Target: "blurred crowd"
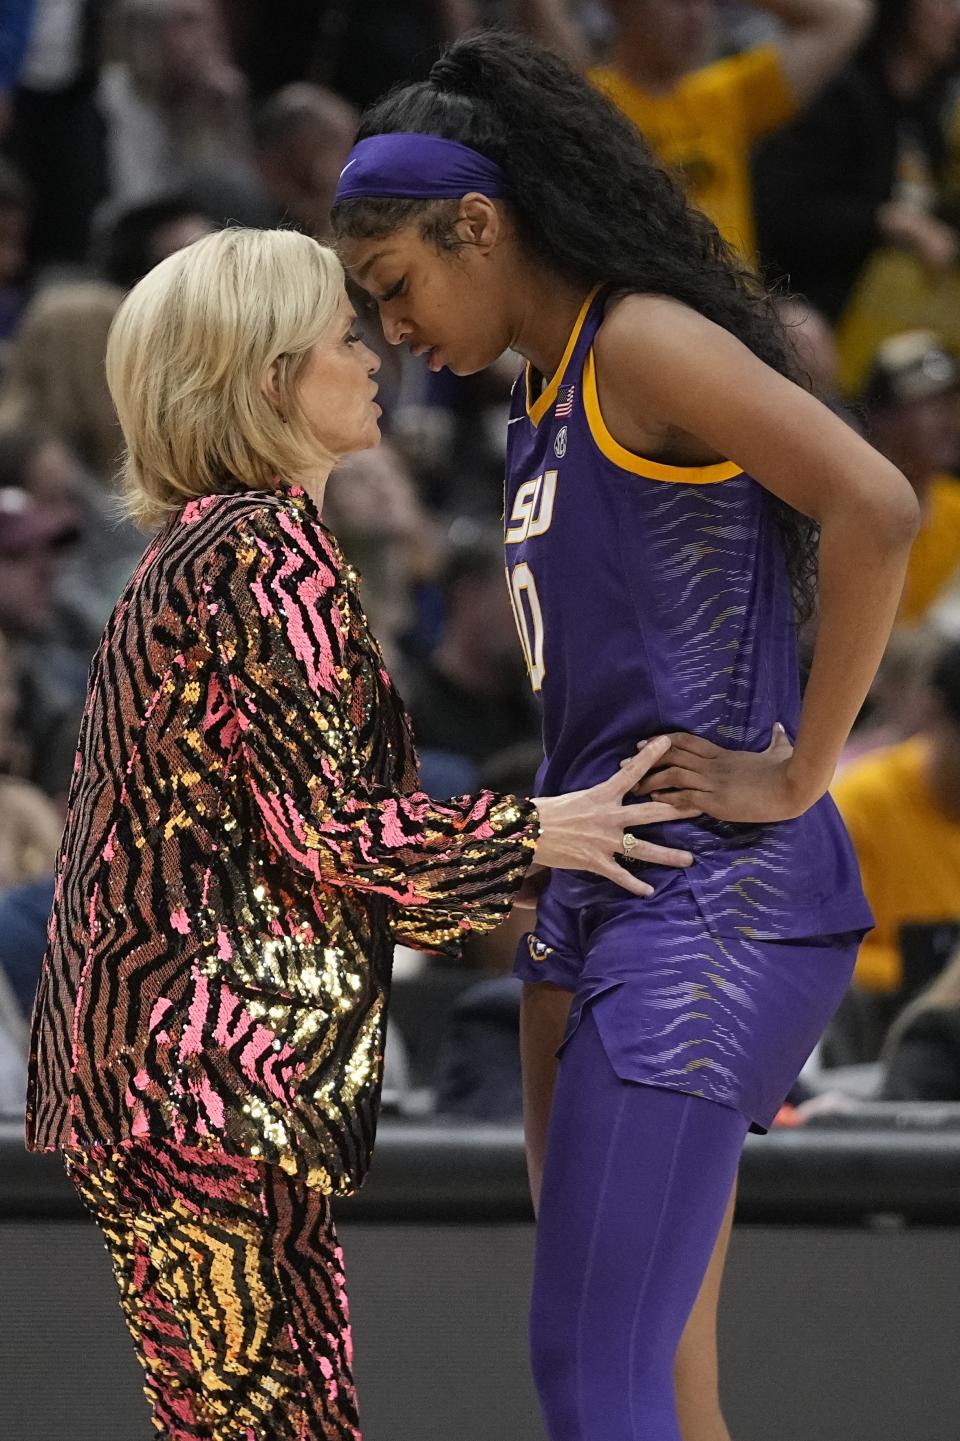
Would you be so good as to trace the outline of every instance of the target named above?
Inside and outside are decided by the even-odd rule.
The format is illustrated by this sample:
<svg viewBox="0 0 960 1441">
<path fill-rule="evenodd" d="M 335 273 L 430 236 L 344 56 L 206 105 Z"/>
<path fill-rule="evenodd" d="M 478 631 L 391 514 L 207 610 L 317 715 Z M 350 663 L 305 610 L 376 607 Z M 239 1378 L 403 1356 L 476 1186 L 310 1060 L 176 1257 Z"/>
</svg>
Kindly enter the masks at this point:
<svg viewBox="0 0 960 1441">
<path fill-rule="evenodd" d="M 861 1094 L 900 1099 L 960 1099 L 960 0 L 496 0 L 8 0 L 0 15 L 0 1114 L 21 1108 L 26 1034 L 53 891 L 53 873 L 90 660 L 110 611 L 147 542 L 119 507 L 115 485 L 120 437 L 103 377 L 106 331 L 125 292 L 160 259 L 223 224 L 297 226 L 325 241 L 333 191 L 364 106 L 395 82 L 424 77 L 443 44 L 478 24 L 512 25 L 557 50 L 626 112 L 739 254 L 773 285 L 801 379 L 896 463 L 915 487 L 924 513 L 894 638 L 836 780 L 835 795 L 855 840 L 878 926 L 864 945 L 854 984 L 814 1061 L 818 1088 L 855 1070 Z M 365 604 L 414 719 L 426 789 L 441 797 L 483 786 L 530 792 L 541 755 L 538 723 L 503 579 L 500 524 L 505 421 L 515 356 L 476 377 L 432 376 L 419 360 L 386 346 L 370 314 L 366 334 L 383 354 L 384 445 L 343 465 L 329 485 L 326 518 L 362 576 Z M 397 1104 L 495 1120 L 519 1115 L 518 986 L 506 973 L 527 920 L 520 914 L 492 936 L 468 940 L 463 962 L 399 954 L 387 1092 Z"/>
</svg>

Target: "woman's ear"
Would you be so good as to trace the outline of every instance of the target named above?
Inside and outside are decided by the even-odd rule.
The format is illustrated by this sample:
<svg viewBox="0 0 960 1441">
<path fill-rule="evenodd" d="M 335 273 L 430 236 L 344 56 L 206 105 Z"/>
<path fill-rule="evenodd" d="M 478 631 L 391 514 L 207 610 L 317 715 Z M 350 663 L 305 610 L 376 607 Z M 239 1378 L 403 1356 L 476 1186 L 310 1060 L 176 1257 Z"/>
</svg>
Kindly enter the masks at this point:
<svg viewBox="0 0 960 1441">
<path fill-rule="evenodd" d="M 455 223 L 455 229 L 461 242 L 489 251 L 496 245 L 502 230 L 501 215 L 493 201 L 481 194 L 471 193 L 463 197 Z"/>
<path fill-rule="evenodd" d="M 282 402 L 280 390 L 280 360 L 279 358 L 270 365 L 263 382 L 262 389 L 268 400 L 277 413 L 282 423 L 286 424 L 286 417 L 282 411 Z"/>
</svg>

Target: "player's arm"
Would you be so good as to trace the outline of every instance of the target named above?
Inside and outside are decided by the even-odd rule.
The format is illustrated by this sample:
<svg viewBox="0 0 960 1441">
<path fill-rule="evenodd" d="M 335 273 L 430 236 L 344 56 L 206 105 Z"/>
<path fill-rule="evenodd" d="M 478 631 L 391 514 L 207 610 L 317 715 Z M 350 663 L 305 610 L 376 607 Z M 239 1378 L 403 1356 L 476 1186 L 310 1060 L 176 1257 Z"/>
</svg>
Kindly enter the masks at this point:
<svg viewBox="0 0 960 1441">
<path fill-rule="evenodd" d="M 777 41 L 781 68 L 799 106 L 810 101 L 823 86 L 844 63 L 862 38 L 873 16 L 873 0 L 757 0 L 761 7 L 778 18 L 784 30 Z"/>
<path fill-rule="evenodd" d="M 766 756 L 723 751 L 703 741 L 681 765 L 671 751 L 671 767 L 640 790 L 678 789 L 672 800 L 732 820 L 778 820 L 802 813 L 828 789 L 839 756 L 876 671 L 896 615 L 911 543 L 919 524 L 918 500 L 902 474 L 816 399 L 763 363 L 734 336 L 677 301 L 661 297 L 629 296 L 613 308 L 597 334 L 596 353 L 601 405 L 608 427 L 626 448 L 640 448 L 629 417 L 640 415 L 649 435 L 675 429 L 697 438 L 713 454 L 735 461 L 764 487 L 821 526 L 818 636 L 794 750 L 781 738 Z"/>
</svg>

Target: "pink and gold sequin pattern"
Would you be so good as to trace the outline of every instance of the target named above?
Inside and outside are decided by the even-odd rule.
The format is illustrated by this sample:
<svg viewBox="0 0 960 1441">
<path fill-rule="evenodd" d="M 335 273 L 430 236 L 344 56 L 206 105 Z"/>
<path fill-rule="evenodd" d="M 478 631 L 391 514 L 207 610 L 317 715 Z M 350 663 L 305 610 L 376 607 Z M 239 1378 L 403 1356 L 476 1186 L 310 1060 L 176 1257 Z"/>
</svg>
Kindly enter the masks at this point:
<svg viewBox="0 0 960 1441">
<path fill-rule="evenodd" d="M 328 1197 L 270 1166 L 204 1149 L 183 1148 L 166 1141 L 127 1142 L 64 1153 L 67 1172 L 102 1232 L 118 1283 L 123 1313 L 144 1373 L 144 1387 L 155 1429 L 170 1441 L 229 1435 L 239 1441 L 360 1441 L 346 1284 Z"/>
<path fill-rule="evenodd" d="M 328 1192 L 347 1193 L 359 1186 L 369 1164 L 382 1074 L 384 1023 L 394 939 L 429 948 L 453 945 L 468 928 L 487 929 L 501 921 L 532 857 L 538 826 L 532 803 L 487 792 L 439 804 L 417 790 L 417 765 L 407 720 L 359 604 L 356 579 L 307 495 L 285 486 L 276 492 L 221 495 L 187 505 L 153 543 L 113 614 L 93 666 L 63 841 L 49 941 L 34 1015 L 27 1122 L 28 1146 L 45 1150 L 163 1134 L 179 1144 L 211 1145 L 272 1162 Z"/>
</svg>

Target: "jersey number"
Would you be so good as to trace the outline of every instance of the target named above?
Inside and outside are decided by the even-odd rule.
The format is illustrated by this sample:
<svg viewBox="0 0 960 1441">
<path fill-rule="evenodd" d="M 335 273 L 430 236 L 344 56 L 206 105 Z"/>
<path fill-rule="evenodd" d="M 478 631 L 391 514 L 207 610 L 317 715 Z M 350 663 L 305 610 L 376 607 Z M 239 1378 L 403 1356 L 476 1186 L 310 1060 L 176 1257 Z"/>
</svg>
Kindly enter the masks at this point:
<svg viewBox="0 0 960 1441">
<path fill-rule="evenodd" d="M 538 693 L 541 689 L 545 675 L 544 656 L 544 629 L 542 611 L 534 576 L 527 562 L 520 562 L 512 568 L 509 578 L 510 592 L 516 621 L 533 690 Z"/>
</svg>

